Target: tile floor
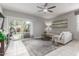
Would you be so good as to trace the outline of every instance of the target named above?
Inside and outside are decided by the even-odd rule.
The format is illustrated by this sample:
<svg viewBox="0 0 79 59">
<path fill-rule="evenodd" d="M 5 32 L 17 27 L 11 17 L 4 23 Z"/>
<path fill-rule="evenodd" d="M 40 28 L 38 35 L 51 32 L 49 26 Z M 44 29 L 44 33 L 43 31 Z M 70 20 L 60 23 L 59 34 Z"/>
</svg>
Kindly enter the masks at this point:
<svg viewBox="0 0 79 59">
<path fill-rule="evenodd" d="M 72 41 L 64 46 L 59 48 L 54 51 L 51 52 L 46 55 L 47 56 L 79 56 L 79 41 L 75 40 Z M 10 43 L 8 49 L 6 51 L 5 56 L 29 56 L 29 54 L 27 50 L 21 40 L 17 40 L 19 41 L 10 41 Z M 15 46 L 16 46 L 16 47 L 15 48 Z"/>
<path fill-rule="evenodd" d="M 64 46 L 63 46 L 56 50 L 51 52 L 52 53 L 49 53 L 45 56 L 79 56 L 79 40 L 74 40 L 72 41 Z"/>
<path fill-rule="evenodd" d="M 11 40 L 9 44 L 9 46 L 5 53 L 5 56 L 29 56 L 29 54 L 21 40 L 13 41 Z"/>
</svg>

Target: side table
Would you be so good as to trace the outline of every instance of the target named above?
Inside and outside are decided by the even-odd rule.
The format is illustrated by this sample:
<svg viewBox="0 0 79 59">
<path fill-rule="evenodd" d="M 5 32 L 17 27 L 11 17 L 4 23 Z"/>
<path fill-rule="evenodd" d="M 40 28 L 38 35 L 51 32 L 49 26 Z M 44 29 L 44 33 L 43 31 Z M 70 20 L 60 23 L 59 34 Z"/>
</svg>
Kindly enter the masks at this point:
<svg viewBox="0 0 79 59">
<path fill-rule="evenodd" d="M 4 56 L 4 41 L 3 41 L 1 42 L 0 43 L 0 56 Z"/>
<path fill-rule="evenodd" d="M 52 43 L 57 46 L 58 46 L 58 42 L 57 42 L 59 35 L 56 35 L 52 36 Z"/>
</svg>

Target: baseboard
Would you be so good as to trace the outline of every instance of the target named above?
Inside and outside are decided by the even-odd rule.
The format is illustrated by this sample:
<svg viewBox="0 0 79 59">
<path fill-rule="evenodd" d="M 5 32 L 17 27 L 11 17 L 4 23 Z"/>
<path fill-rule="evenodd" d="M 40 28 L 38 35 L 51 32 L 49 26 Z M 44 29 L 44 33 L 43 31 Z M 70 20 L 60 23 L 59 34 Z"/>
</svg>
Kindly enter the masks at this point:
<svg viewBox="0 0 79 59">
<path fill-rule="evenodd" d="M 42 37 L 33 37 L 36 39 L 40 39 Z"/>
</svg>

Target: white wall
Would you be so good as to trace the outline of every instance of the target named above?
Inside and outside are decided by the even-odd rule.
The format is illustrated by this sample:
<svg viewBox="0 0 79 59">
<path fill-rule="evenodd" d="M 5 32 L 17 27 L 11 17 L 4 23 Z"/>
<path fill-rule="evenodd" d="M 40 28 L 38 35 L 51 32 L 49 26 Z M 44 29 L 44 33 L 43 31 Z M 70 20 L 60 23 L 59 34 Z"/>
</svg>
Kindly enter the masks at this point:
<svg viewBox="0 0 79 59">
<path fill-rule="evenodd" d="M 68 19 L 68 28 L 54 28 L 51 30 L 55 33 L 59 33 L 63 31 L 71 31 L 73 34 L 73 39 L 78 39 L 79 37 L 79 33 L 77 31 L 77 18 L 75 14 L 73 13 L 75 12 L 68 12 L 70 13 L 63 14 L 54 18 L 50 19 L 50 21 L 57 20 L 58 20 L 62 19 L 60 20 L 64 19 Z"/>
<path fill-rule="evenodd" d="M 5 30 L 8 29 L 8 26 L 7 26 L 11 20 L 20 20 L 29 21 L 33 23 L 33 35 L 36 37 L 42 36 L 40 35 L 43 33 L 45 26 L 43 20 L 45 20 L 39 17 L 34 16 L 21 13 L 7 10 L 4 10 L 4 15 L 6 16 L 5 21 L 5 28 L 4 26 Z"/>
<path fill-rule="evenodd" d="M 1 5 L 0 7 L 0 13 L 4 14 L 3 13 L 3 11 Z"/>
<path fill-rule="evenodd" d="M 32 22 L 34 27 L 33 28 L 33 33 L 35 37 L 39 37 L 43 32 L 45 28 L 46 27 L 44 23 L 45 21 L 45 19 L 38 17 L 30 15 L 20 13 L 7 10 L 4 10 L 5 17 L 6 16 L 12 17 L 10 16 L 15 17 L 16 20 L 16 18 L 28 21 L 31 21 Z M 68 12 L 70 13 L 63 14 L 54 18 L 48 20 L 46 21 L 51 21 L 52 22 L 54 20 L 67 19 L 68 19 L 68 28 L 62 28 L 58 29 L 54 28 L 53 27 L 52 32 L 57 33 L 59 33 L 63 31 L 71 31 L 73 35 L 73 39 L 78 39 L 79 33 L 77 31 L 77 18 L 74 13 L 75 12 Z M 7 29 L 7 25 L 6 25 L 8 22 L 9 21 L 5 20 L 6 22 L 5 23 L 5 29 Z M 11 20 L 13 20 L 12 18 Z"/>
</svg>

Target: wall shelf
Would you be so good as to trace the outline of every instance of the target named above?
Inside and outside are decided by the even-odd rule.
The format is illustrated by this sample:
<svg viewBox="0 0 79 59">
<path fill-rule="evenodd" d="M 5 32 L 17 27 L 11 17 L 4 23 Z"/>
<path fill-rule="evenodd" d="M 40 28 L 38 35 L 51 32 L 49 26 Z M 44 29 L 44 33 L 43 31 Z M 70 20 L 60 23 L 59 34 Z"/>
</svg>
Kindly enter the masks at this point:
<svg viewBox="0 0 79 59">
<path fill-rule="evenodd" d="M 55 28 L 67 28 L 68 26 L 68 20 L 66 19 L 62 19 L 64 20 L 54 20 L 52 24 L 52 27 Z"/>
</svg>

